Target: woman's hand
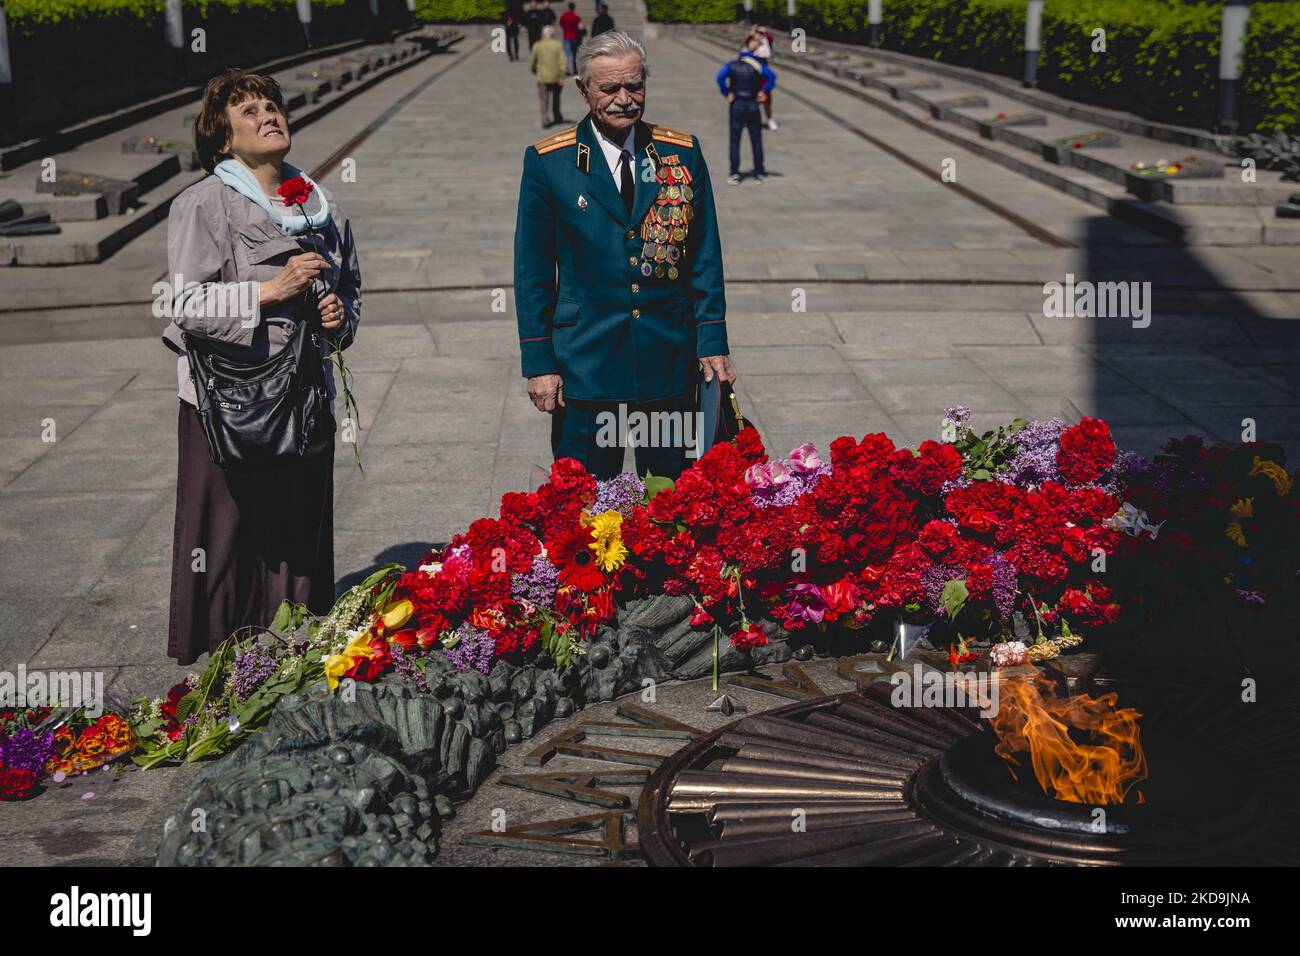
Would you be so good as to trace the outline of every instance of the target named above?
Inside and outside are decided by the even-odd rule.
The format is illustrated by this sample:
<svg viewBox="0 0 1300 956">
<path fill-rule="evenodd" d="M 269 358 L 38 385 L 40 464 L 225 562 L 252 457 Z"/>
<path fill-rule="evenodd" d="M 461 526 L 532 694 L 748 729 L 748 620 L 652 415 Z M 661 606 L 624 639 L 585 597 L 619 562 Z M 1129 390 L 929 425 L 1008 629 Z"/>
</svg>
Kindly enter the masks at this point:
<svg viewBox="0 0 1300 956">
<path fill-rule="evenodd" d="M 269 281 L 260 283 L 259 300 L 260 305 L 275 305 L 291 301 L 299 297 L 319 274 L 329 267 L 327 260 L 319 254 L 312 252 L 291 257 L 281 271 Z"/>
<path fill-rule="evenodd" d="M 342 302 L 336 294 L 331 293 L 322 298 L 318 304 L 321 327 L 327 331 L 333 331 L 343 326 L 346 315 Z"/>
</svg>

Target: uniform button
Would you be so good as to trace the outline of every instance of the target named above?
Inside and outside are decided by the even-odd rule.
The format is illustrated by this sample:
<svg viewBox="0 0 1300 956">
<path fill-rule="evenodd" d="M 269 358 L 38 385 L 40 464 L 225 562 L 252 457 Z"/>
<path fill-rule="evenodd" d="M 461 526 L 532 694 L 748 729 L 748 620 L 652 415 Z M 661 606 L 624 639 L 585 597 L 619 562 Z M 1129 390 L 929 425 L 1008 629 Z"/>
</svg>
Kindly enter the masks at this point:
<svg viewBox="0 0 1300 956">
<path fill-rule="evenodd" d="M 631 314 L 632 318 L 639 318 L 640 314 L 641 314 L 639 309 L 632 309 Z"/>
<path fill-rule="evenodd" d="M 640 285 L 634 282 L 631 286 L 631 293 L 638 293 L 640 290 Z"/>
<path fill-rule="evenodd" d="M 635 230 L 628 230 L 626 233 L 625 238 L 629 240 L 634 239 L 636 235 Z"/>
<path fill-rule="evenodd" d="M 636 266 L 638 261 L 636 257 L 630 257 L 628 261 L 630 266 Z"/>
</svg>

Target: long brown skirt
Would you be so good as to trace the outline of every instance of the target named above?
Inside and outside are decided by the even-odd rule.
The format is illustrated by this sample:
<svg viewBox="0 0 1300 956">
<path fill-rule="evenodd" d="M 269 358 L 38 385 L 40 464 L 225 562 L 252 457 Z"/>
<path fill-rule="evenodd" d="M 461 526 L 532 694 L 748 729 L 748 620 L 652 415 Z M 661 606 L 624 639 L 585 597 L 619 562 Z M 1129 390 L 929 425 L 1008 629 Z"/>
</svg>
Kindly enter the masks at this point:
<svg viewBox="0 0 1300 956">
<path fill-rule="evenodd" d="M 327 613 L 334 600 L 333 529 L 333 448 L 314 458 L 247 473 L 227 472 L 213 463 L 195 408 L 182 401 L 179 409 L 177 498 L 173 554 L 168 654 L 184 666 L 213 651 L 238 628 L 269 625 L 283 600 L 304 604 L 314 613 Z"/>
</svg>

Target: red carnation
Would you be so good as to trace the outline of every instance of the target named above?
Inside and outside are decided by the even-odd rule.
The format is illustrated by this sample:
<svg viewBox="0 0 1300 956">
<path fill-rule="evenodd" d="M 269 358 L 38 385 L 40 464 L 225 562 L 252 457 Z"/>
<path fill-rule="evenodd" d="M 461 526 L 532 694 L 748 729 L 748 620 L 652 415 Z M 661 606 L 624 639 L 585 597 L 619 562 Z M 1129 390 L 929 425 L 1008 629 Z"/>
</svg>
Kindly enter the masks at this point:
<svg viewBox="0 0 1300 956">
<path fill-rule="evenodd" d="M 313 184 L 302 177 L 292 177 L 282 182 L 277 191 L 278 195 L 289 205 L 303 206 L 314 190 Z"/>
<path fill-rule="evenodd" d="M 731 636 L 733 646 L 740 649 L 763 646 L 768 643 L 766 636 L 760 625 L 751 623 L 746 627 L 740 629 Z"/>
<path fill-rule="evenodd" d="M 1092 483 L 1109 469 L 1115 458 L 1116 450 L 1108 424 L 1103 420 L 1085 417 L 1080 423 L 1065 431 L 1060 439 L 1057 462 L 1060 473 L 1072 484 L 1078 485 Z"/>
<path fill-rule="evenodd" d="M 28 769 L 8 768 L 0 770 L 0 801 L 14 801 L 24 799 L 30 795 L 37 785 L 38 779 L 36 772 Z"/>
</svg>

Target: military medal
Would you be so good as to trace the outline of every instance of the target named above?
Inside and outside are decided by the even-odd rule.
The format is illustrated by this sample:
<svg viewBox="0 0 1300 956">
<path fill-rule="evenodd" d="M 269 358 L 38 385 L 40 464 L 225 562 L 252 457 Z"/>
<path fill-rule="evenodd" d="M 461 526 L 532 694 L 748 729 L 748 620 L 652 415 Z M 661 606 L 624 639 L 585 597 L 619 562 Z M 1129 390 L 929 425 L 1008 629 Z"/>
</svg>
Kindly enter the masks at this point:
<svg viewBox="0 0 1300 956">
<path fill-rule="evenodd" d="M 588 203 L 585 197 L 580 194 L 577 199 L 577 205 L 579 209 L 584 211 L 588 208 Z"/>
<path fill-rule="evenodd" d="M 640 271 L 643 276 L 667 277 L 675 281 L 680 275 L 678 264 L 684 256 L 684 244 L 688 235 L 688 224 L 693 217 L 692 203 L 695 194 L 689 185 L 691 178 L 689 170 L 681 164 L 680 155 L 657 158 L 656 175 L 658 186 L 656 198 L 642 223 L 641 230 L 642 241 Z"/>
</svg>

